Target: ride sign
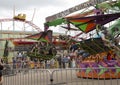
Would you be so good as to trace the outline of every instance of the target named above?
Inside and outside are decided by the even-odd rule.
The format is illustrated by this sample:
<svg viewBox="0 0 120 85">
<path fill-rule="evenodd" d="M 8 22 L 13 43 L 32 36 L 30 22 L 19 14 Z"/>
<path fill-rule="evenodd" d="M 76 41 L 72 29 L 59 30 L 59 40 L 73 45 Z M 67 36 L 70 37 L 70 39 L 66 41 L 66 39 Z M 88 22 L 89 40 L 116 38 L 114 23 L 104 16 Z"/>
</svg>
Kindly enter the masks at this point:
<svg viewBox="0 0 120 85">
<path fill-rule="evenodd" d="M 46 17 L 46 22 L 48 22 L 52 21 L 56 19 L 62 18 L 69 14 L 77 11 L 88 7 L 93 6 L 100 3 L 107 1 L 110 1 L 108 0 L 90 0 L 86 2 L 85 2 L 74 7 L 68 9 L 59 13 L 55 14 L 51 16 Z"/>
</svg>

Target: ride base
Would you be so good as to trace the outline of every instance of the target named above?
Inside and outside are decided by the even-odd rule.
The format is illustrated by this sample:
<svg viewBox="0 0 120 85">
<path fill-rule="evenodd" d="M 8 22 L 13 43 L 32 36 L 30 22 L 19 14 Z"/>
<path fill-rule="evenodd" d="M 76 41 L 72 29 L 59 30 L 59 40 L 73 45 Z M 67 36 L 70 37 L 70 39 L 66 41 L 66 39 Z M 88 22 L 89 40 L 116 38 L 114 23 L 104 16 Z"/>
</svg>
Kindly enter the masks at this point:
<svg viewBox="0 0 120 85">
<path fill-rule="evenodd" d="M 116 60 L 112 60 L 108 61 L 102 61 L 98 63 L 96 62 L 88 62 L 80 63 L 80 65 L 81 71 L 80 69 L 78 73 L 77 71 L 77 77 L 80 78 L 96 79 L 116 79 L 120 78 L 120 62 Z"/>
</svg>

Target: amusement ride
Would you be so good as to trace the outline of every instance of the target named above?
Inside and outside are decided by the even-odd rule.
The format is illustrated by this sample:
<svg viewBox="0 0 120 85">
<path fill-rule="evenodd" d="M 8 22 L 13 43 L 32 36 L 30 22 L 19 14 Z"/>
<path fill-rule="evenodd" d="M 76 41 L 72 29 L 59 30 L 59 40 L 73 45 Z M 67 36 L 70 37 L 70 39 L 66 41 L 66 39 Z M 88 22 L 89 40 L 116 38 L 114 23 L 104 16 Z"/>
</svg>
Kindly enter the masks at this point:
<svg viewBox="0 0 120 85">
<path fill-rule="evenodd" d="M 70 36 L 70 39 L 75 43 L 69 45 L 75 45 L 77 46 L 71 46 L 73 50 L 78 50 L 77 59 L 79 63 L 78 64 L 78 68 L 86 68 L 77 72 L 77 74 L 78 77 L 89 78 L 98 78 L 103 79 L 116 78 L 120 78 L 120 72 L 119 68 L 120 64 L 119 62 L 120 54 L 120 24 L 119 20 L 120 14 L 120 1 L 98 0 L 88 0 L 90 1 L 81 4 L 74 7 L 61 12 L 52 16 L 47 17 L 45 25 L 46 25 L 47 29 L 51 26 L 61 25 L 62 23 L 67 24 L 67 27 L 63 26 L 60 27 L 70 30 L 76 30 L 71 27 L 71 25 L 73 25 L 77 28 L 82 31 L 83 32 L 81 32 L 75 36 Z M 82 10 L 81 13 L 73 15 L 69 15 L 69 14 L 79 10 Z M 83 34 L 85 35 L 89 35 L 85 38 L 82 37 L 84 37 Z M 109 70 L 108 72 L 108 68 L 111 68 L 110 72 Z M 90 11 L 86 9 L 90 8 L 91 7 Z M 77 40 L 74 38 L 78 37 Z"/>
<path fill-rule="evenodd" d="M 27 39 L 36 40 L 33 42 L 28 41 L 26 42 L 24 41 L 23 43 L 19 42 L 13 42 L 16 47 L 21 47 L 23 44 L 23 47 L 27 47 L 27 49 L 23 49 L 22 51 L 26 51 L 27 55 L 32 58 L 38 58 L 42 60 L 47 60 L 51 59 L 55 57 L 57 53 L 57 50 L 69 50 L 69 52 L 71 52 L 75 50 L 78 50 L 77 59 L 79 63 L 78 64 L 78 68 L 86 68 L 77 72 L 77 77 L 92 78 L 98 78 L 102 79 L 115 78 L 120 78 L 120 68 L 119 70 L 120 64 L 119 60 L 120 56 L 120 19 L 119 21 L 120 13 L 120 1 L 118 0 L 113 0 L 115 1 L 109 0 L 90 0 L 81 4 L 66 10 L 54 15 L 46 17 L 46 21 L 44 24 L 44 31 L 40 30 L 41 29 L 34 24 L 29 21 L 26 21 L 25 18 L 26 17 L 23 13 L 23 15 L 19 14 L 18 16 L 13 17 L 13 19 L 5 19 L 0 20 L 0 22 L 7 21 L 18 21 L 26 23 L 34 27 L 39 33 L 34 34 L 32 35 L 26 36 L 21 39 Z M 60 27 L 68 30 L 69 31 L 80 31 L 80 33 L 75 35 L 76 36 L 67 35 L 67 34 L 56 36 L 52 36 L 53 32 L 48 29 L 52 26 L 58 26 L 56 25 L 60 25 Z M 68 15 L 76 11 L 80 10 L 80 13 L 71 15 Z M 108 72 L 108 68 L 114 68 L 109 71 Z M 7 40 L 12 40 L 16 38 L 10 39 L 4 39 Z M 59 46 L 58 48 L 56 47 Z"/>
</svg>

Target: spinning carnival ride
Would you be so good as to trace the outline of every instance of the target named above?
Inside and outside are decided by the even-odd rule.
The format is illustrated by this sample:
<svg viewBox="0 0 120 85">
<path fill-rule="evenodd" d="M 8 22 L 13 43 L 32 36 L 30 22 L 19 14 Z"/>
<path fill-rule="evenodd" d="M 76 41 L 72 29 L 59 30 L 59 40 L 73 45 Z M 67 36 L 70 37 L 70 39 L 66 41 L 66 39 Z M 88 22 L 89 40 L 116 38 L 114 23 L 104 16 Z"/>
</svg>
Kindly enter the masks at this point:
<svg viewBox="0 0 120 85">
<path fill-rule="evenodd" d="M 47 29 L 51 26 L 55 26 L 60 25 L 62 24 L 61 28 L 62 27 L 68 30 L 69 31 L 73 30 L 78 32 L 78 28 L 81 32 L 80 33 L 74 36 L 70 36 L 66 35 L 57 37 L 61 39 L 61 41 L 65 41 L 66 42 L 61 45 L 67 44 L 66 47 L 67 49 L 71 44 L 75 45 L 77 42 L 77 47 L 80 48 L 77 59 L 79 68 L 86 68 L 84 69 L 79 71 L 77 74 L 78 77 L 93 78 L 98 78 L 98 77 L 102 79 L 109 78 L 120 78 L 120 72 L 119 68 L 120 66 L 119 59 L 118 61 L 120 51 L 119 50 L 119 43 L 113 42 L 120 39 L 119 38 L 120 30 L 119 26 L 120 8 L 120 3 L 119 1 L 99 0 L 91 0 L 89 1 L 79 5 L 74 8 L 71 8 L 55 15 L 46 18 L 45 29 L 43 32 L 35 25 L 29 21 L 25 21 L 25 15 L 20 15 L 16 16 L 12 19 L 8 19 L 0 20 L 1 22 L 14 20 L 12 21 L 19 21 L 27 23 L 31 25 L 37 29 L 39 33 L 27 36 L 18 39 L 35 39 L 37 40 L 33 42 L 27 41 L 14 41 L 14 44 L 19 47 L 21 46 L 24 47 L 23 51 L 27 51 L 28 55 L 29 56 L 33 58 L 37 57 L 43 60 L 53 58 L 56 54 L 56 42 L 58 41 L 53 41 L 52 31 Z M 107 29 L 111 34 L 109 35 L 112 35 L 112 39 L 107 38 L 110 42 L 109 41 L 107 45 L 103 44 L 105 43 L 101 37 L 94 37 L 94 34 L 98 36 L 100 36 L 99 35 L 101 31 L 106 31 L 104 30 Z M 92 4 L 92 8 L 88 11 L 83 11 L 80 13 L 76 15 L 66 16 L 69 14 L 78 10 L 91 7 Z M 109 25 L 106 29 L 105 25 L 110 22 L 116 20 L 116 24 Z M 8 38 L 6 39 L 0 39 L 1 40 L 15 40 L 15 38 Z M 108 71 L 110 67 L 114 68 L 109 71 Z M 88 36 L 84 38 L 83 34 Z M 68 26 L 63 26 L 63 23 L 66 25 Z M 77 28 L 75 28 L 71 27 L 71 25 L 75 27 Z M 17 48 L 14 50 L 19 51 Z M 108 37 L 108 34 L 104 36 Z M 118 28 L 116 32 L 116 27 Z M 111 43 L 111 41 L 112 42 L 112 46 Z M 68 13 L 63 13 L 66 12 Z M 57 43 L 60 44 L 62 43 Z M 107 55 L 107 60 L 106 58 Z"/>
<path fill-rule="evenodd" d="M 61 12 L 52 16 L 47 17 L 46 20 L 47 21 L 45 24 L 47 28 L 47 29 L 51 26 L 61 25 L 62 23 L 67 24 L 67 27 L 63 26 L 62 27 L 67 29 L 70 30 L 71 30 L 71 25 L 73 25 L 82 31 L 83 33 L 75 37 L 81 36 L 79 37 L 83 37 L 82 34 L 90 35 L 88 37 L 80 40 L 76 40 L 80 49 L 78 53 L 78 64 L 79 68 L 84 68 L 84 69 L 79 71 L 77 74 L 78 77 L 91 78 L 98 78 L 102 79 L 115 78 L 120 78 L 120 71 L 119 69 L 120 65 L 119 60 L 118 58 L 120 57 L 119 52 L 120 54 L 120 45 L 119 47 L 120 39 L 120 24 L 119 20 L 120 14 L 120 3 L 119 1 L 115 1 L 103 0 L 103 2 L 99 0 L 91 0 L 87 2 L 86 2 L 74 7 L 67 10 Z M 83 6 L 88 9 L 91 5 L 94 6 L 92 10 L 90 8 L 90 11 L 82 12 L 78 14 L 72 16 L 65 16 L 67 15 L 61 16 L 64 14 L 69 14 L 76 11 L 72 11 L 72 9 L 76 9 L 76 7 Z M 106 46 L 106 43 L 101 36 L 101 32 L 103 32 L 108 41 Z M 104 27 L 109 23 L 109 27 Z M 70 38 L 74 40 L 75 36 L 74 36 Z M 115 24 L 109 22 L 114 21 L 115 21 Z M 109 34 L 105 34 L 106 30 Z M 79 10 L 83 9 L 84 8 L 80 8 Z M 88 5 L 86 6 L 85 4 L 87 3 Z M 90 2 L 94 2 L 93 4 Z M 68 13 L 63 13 L 66 12 Z M 94 36 L 95 35 L 97 36 Z"/>
</svg>

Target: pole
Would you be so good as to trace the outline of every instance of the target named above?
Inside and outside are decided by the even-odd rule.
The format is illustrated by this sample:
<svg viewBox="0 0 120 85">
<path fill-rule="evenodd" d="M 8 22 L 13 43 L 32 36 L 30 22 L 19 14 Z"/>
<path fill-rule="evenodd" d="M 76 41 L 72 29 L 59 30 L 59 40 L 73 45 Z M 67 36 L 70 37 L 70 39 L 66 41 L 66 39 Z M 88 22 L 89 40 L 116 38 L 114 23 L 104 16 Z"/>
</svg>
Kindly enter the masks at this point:
<svg viewBox="0 0 120 85">
<path fill-rule="evenodd" d="M 15 21 L 13 19 L 13 33 L 15 30 Z M 13 18 L 15 15 L 15 4 L 13 7 Z M 13 36 L 14 38 L 14 35 Z"/>
<path fill-rule="evenodd" d="M 15 17 L 15 4 L 13 7 L 13 18 Z M 15 23 L 14 18 L 13 21 L 13 32 L 15 31 Z M 15 56 L 15 52 L 13 51 L 12 50 L 13 54 L 12 52 L 13 56 L 14 58 Z M 14 34 L 14 32 L 13 35 L 13 39 L 15 37 Z M 11 33 L 11 35 L 12 35 L 12 34 Z M 14 48 L 14 47 L 13 46 L 13 48 Z"/>
</svg>

